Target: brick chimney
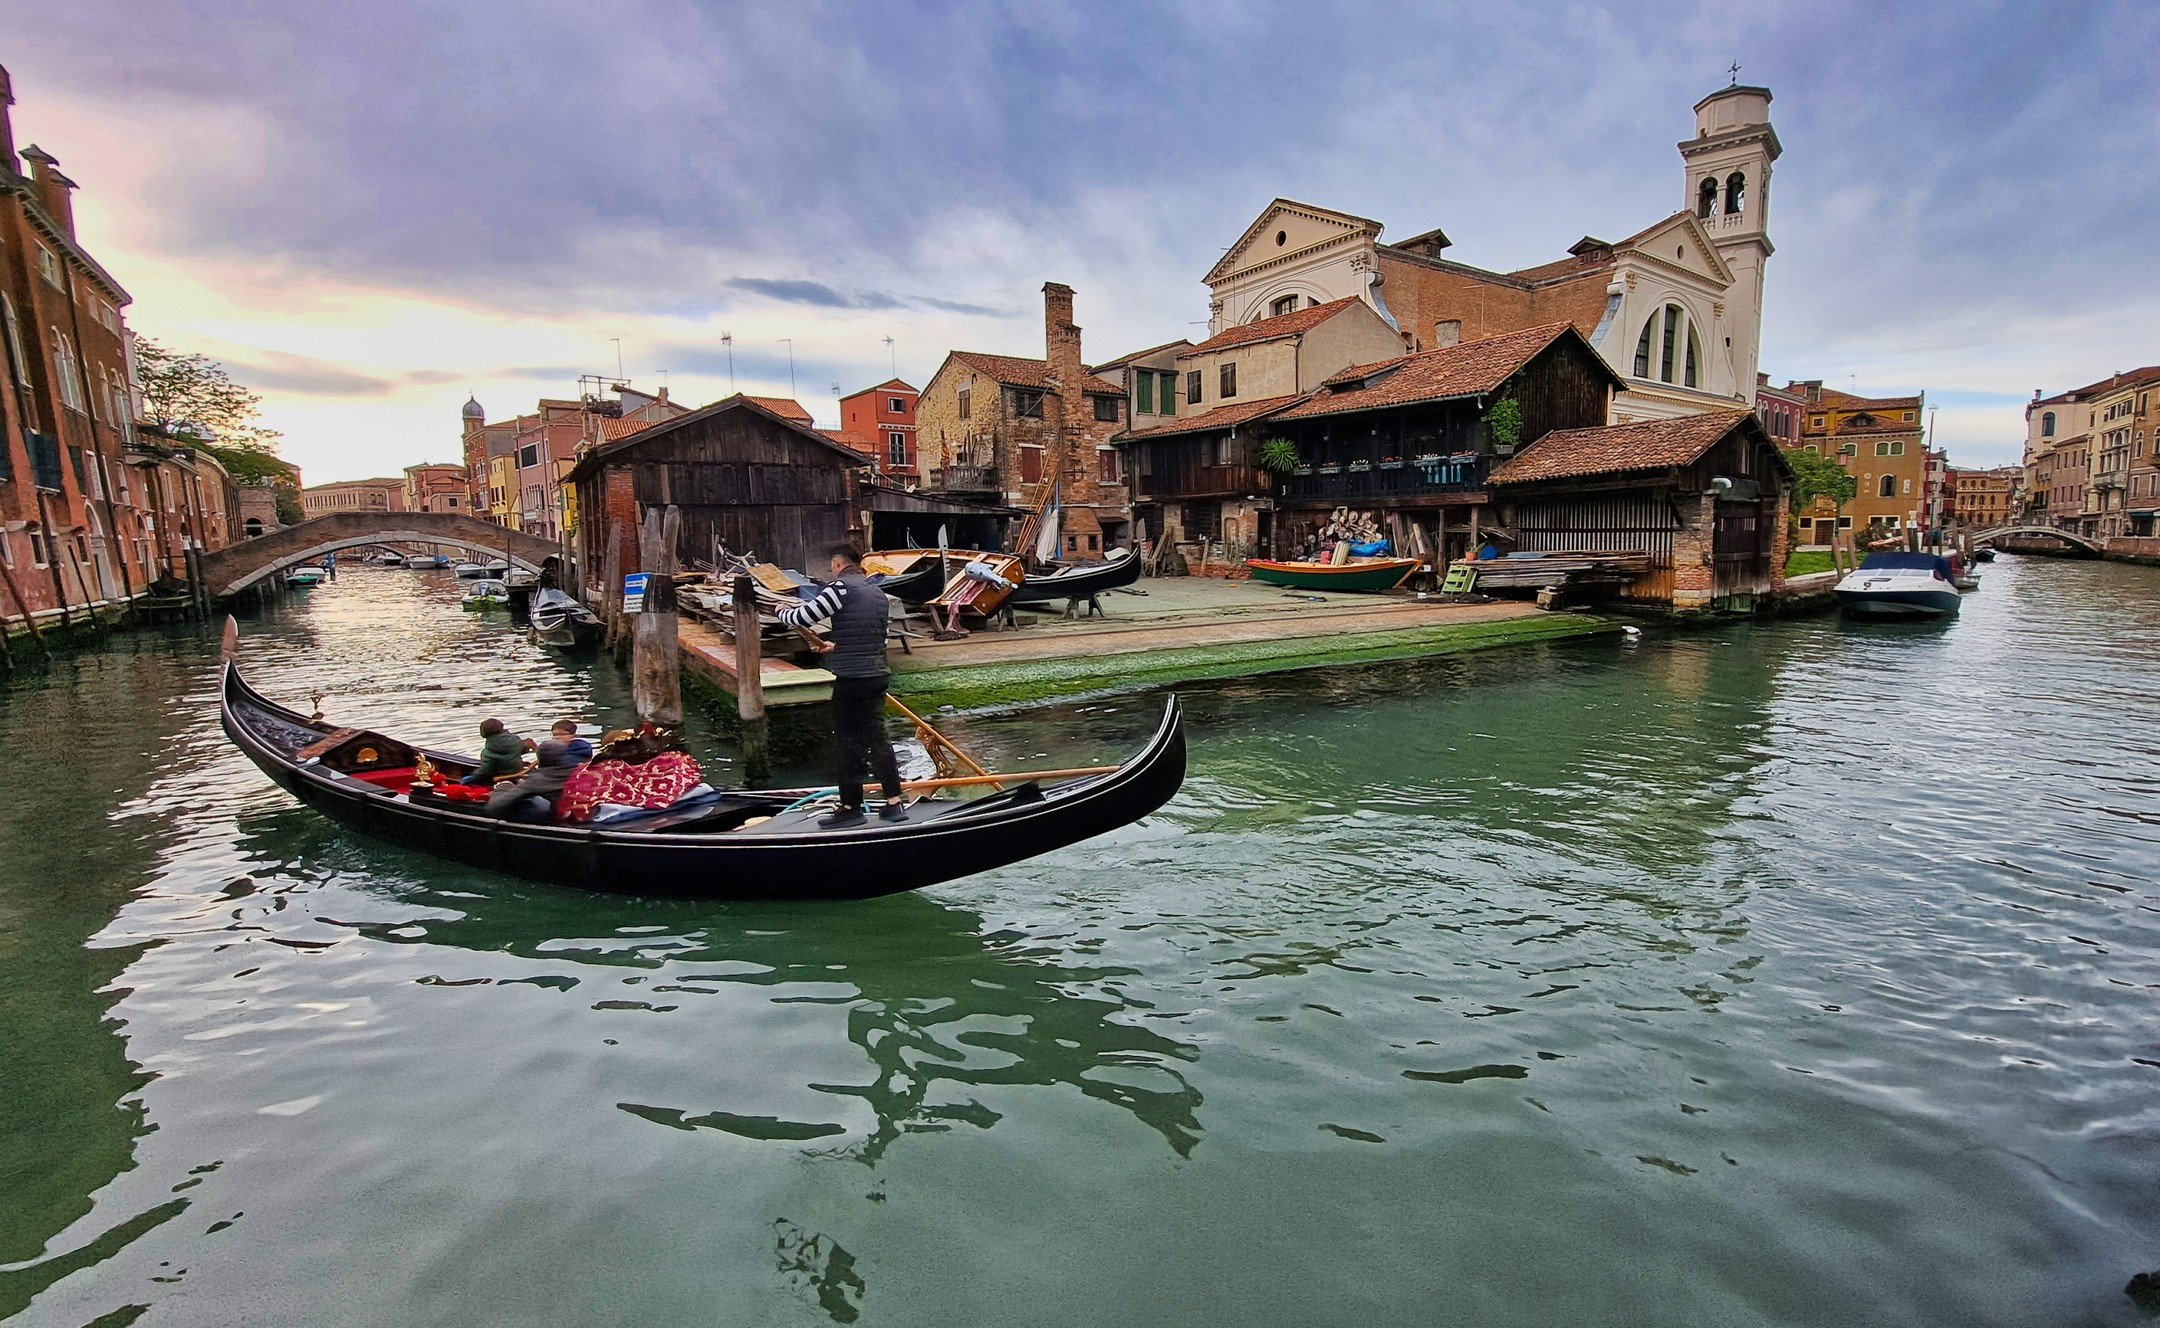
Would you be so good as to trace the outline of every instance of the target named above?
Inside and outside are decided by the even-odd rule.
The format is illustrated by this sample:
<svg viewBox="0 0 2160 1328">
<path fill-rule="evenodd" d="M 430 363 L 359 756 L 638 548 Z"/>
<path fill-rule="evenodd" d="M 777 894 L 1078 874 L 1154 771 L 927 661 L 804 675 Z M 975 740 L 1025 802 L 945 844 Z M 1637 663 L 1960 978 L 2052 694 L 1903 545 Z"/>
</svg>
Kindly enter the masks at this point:
<svg viewBox="0 0 2160 1328">
<path fill-rule="evenodd" d="M 1061 482 L 1066 555 L 1089 556 L 1089 535 L 1095 535 L 1098 547 L 1101 528 L 1092 508 L 1099 498 L 1094 440 L 1093 404 L 1084 391 L 1087 377 L 1081 352 L 1081 330 L 1073 321 L 1073 289 L 1052 281 L 1043 287 L 1045 315 L 1045 361 L 1057 395 L 1058 423 L 1053 445 L 1045 459 L 1045 478 L 1058 477 Z"/>
<path fill-rule="evenodd" d="M 20 167 L 16 157 L 10 109 L 14 103 L 11 78 L 4 66 L 0 66 L 0 167 L 14 173 L 20 173 Z"/>
<path fill-rule="evenodd" d="M 76 184 L 59 171 L 57 159 L 33 144 L 21 151 L 21 159 L 32 164 L 31 179 L 40 204 L 64 234 L 72 239 L 75 233 L 73 224 L 71 194 Z"/>
</svg>

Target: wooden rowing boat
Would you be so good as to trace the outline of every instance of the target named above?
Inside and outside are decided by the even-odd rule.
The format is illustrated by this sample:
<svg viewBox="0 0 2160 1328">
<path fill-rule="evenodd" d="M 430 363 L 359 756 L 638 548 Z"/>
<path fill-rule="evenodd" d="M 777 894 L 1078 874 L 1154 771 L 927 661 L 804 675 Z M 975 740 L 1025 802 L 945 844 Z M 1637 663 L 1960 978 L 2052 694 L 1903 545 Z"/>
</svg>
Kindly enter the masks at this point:
<svg viewBox="0 0 2160 1328">
<path fill-rule="evenodd" d="M 1370 559 L 1339 564 L 1304 562 L 1288 562 L 1248 559 L 1246 565 L 1256 581 L 1300 589 L 1364 592 L 1391 590 L 1401 585 L 1421 564 L 1417 558 Z"/>
</svg>

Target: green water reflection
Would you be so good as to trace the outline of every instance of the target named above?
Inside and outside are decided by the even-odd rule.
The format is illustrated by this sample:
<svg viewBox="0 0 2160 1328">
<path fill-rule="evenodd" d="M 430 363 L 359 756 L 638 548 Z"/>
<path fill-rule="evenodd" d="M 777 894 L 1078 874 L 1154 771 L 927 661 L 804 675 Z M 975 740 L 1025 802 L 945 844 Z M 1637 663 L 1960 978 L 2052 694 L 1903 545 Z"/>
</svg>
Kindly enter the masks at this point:
<svg viewBox="0 0 2160 1328">
<path fill-rule="evenodd" d="M 1179 800 L 1141 826 L 993 874 L 863 906 L 722 906 L 600 898 L 473 873 L 358 839 L 289 803 L 215 732 L 207 636 L 138 637 L 0 698 L 0 743 L 32 757 L 0 817 L 0 1317 L 35 1323 L 869 1322 L 2132 1323 L 2122 1280 L 2159 1260 L 2151 992 L 2160 986 L 2160 680 L 2141 642 L 2160 629 L 2160 576 L 2134 569 L 2004 561 L 1955 626 L 1914 634 L 1809 622 L 1210 687 L 1190 695 L 1194 772 Z M 462 742 L 478 716 L 619 718 L 620 677 L 558 660 L 457 609 L 448 578 L 363 571 L 249 629 L 250 672 L 287 701 L 328 690 L 333 713 L 439 742 Z M 954 722 L 964 741 L 1000 762 L 1100 760 L 1141 740 L 1156 712 L 1145 696 Z M 698 724 L 691 737 L 721 771 L 727 749 Z"/>
</svg>

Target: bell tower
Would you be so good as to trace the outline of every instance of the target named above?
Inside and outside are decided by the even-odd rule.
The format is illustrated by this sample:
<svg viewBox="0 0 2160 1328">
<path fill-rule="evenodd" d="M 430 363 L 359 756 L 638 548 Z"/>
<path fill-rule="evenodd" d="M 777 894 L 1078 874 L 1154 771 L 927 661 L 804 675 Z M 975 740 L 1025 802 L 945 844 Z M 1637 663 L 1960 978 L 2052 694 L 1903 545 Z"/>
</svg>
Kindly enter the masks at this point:
<svg viewBox="0 0 2160 1328">
<path fill-rule="evenodd" d="M 1756 380 L 1766 260 L 1774 250 L 1767 233 L 1772 166 L 1783 151 L 1768 117 L 1771 90 L 1735 82 L 1695 103 L 1696 136 L 1677 145 L 1684 164 L 1683 208 L 1697 219 L 1735 277 L 1722 314 L 1731 342 L 1733 381 L 1750 393 Z"/>
</svg>

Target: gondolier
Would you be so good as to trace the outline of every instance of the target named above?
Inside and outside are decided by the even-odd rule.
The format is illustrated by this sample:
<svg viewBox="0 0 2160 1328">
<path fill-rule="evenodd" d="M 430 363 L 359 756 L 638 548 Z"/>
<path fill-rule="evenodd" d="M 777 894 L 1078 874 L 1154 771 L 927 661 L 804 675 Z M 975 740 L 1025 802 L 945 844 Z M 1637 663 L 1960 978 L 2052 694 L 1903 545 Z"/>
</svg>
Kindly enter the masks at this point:
<svg viewBox="0 0 2160 1328">
<path fill-rule="evenodd" d="M 818 822 L 824 829 L 864 824 L 864 774 L 876 775 L 884 800 L 878 815 L 888 821 L 904 820 L 901 784 L 896 758 L 883 729 L 884 701 L 889 681 L 885 647 L 890 614 L 888 596 L 868 579 L 861 564 L 862 550 L 845 540 L 827 548 L 832 581 L 806 603 L 781 607 L 778 616 L 789 627 L 804 627 L 830 619 L 830 644 L 825 666 L 835 677 L 833 692 L 836 733 L 835 759 L 840 808 Z"/>
</svg>

